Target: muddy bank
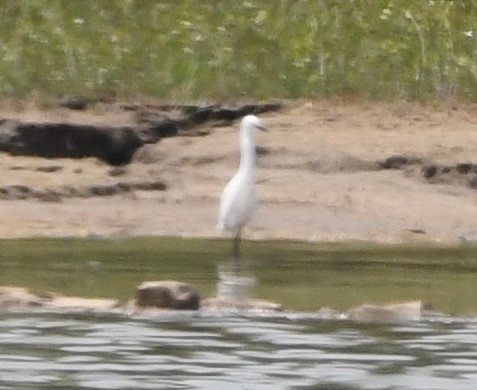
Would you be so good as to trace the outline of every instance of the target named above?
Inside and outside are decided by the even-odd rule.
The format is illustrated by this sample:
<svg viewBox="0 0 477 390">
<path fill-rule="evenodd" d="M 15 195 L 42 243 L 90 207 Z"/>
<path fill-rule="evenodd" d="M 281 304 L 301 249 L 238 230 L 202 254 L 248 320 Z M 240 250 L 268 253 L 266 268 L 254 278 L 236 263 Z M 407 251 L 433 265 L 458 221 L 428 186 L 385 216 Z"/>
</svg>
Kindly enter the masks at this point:
<svg viewBox="0 0 477 390">
<path fill-rule="evenodd" d="M 477 142 L 477 109 L 469 104 L 453 110 L 409 104 L 392 105 L 368 103 L 339 104 L 307 102 L 288 104 L 278 110 L 260 114 L 270 131 L 257 137 L 260 204 L 244 236 L 255 239 L 271 238 L 328 241 L 364 240 L 382 242 L 424 242 L 449 244 L 472 241 L 477 237 L 477 171 L 475 157 Z M 0 153 L 0 198 L 5 210 L 0 231 L 2 237 L 93 235 L 97 236 L 170 235 L 215 237 L 220 234 L 215 229 L 218 200 L 224 186 L 236 169 L 238 161 L 238 120 L 218 120 L 211 114 L 212 110 L 186 131 L 173 132 L 157 141 L 142 134 L 141 145 L 132 152 L 129 163 L 114 168 L 106 159 L 88 156 L 78 158 L 25 156 Z M 81 111 L 61 107 L 45 109 L 34 107 L 0 107 L 0 118 L 27 123 L 74 123 L 115 128 L 154 120 L 154 115 L 133 105 L 126 110 L 118 105 L 97 105 Z"/>
</svg>

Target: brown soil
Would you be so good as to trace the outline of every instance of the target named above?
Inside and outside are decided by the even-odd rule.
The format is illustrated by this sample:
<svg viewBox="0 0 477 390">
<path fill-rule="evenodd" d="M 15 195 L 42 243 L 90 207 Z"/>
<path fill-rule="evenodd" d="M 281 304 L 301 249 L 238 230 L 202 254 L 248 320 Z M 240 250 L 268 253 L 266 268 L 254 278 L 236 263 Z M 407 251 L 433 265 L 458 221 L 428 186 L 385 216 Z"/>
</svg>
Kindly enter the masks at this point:
<svg viewBox="0 0 477 390">
<path fill-rule="evenodd" d="M 453 110 L 408 104 L 361 103 L 343 104 L 321 103 L 295 103 L 280 112 L 263 115 L 263 119 L 270 131 L 257 136 L 257 143 L 262 147 L 258 163 L 260 204 L 244 235 L 254 239 L 294 239 L 320 241 L 364 240 L 382 242 L 408 242 L 421 241 L 451 243 L 473 236 L 477 229 L 477 196 L 475 172 L 460 172 L 456 167 L 459 163 L 474 163 L 477 146 L 477 108 L 469 105 Z M 0 187 L 23 186 L 36 193 L 54 195 L 0 200 L 2 207 L 1 237 L 49 236 L 123 236 L 148 235 L 220 236 L 215 227 L 219 199 L 222 189 L 235 170 L 238 162 L 238 123 L 231 127 L 210 127 L 206 136 L 176 136 L 139 149 L 131 164 L 120 171 L 94 159 L 48 159 L 0 155 Z M 99 106 L 85 112 L 75 112 L 65 108 L 41 109 L 34 107 L 12 107 L 3 105 L 0 109 L 0 117 L 28 120 L 56 120 L 98 124 L 124 124 L 131 120 L 130 114 L 114 106 Z M 133 185 L 134 189 L 109 196 L 105 193 L 90 191 L 95 186 L 115 187 L 119 183 Z M 398 169 L 383 169 L 379 162 L 393 155 L 407 156 L 409 160 Z M 446 169 L 429 178 L 423 177 L 422 167 L 431 163 Z M 158 182 L 168 185 L 165 191 L 153 184 Z M 73 188 L 82 196 L 69 196 Z"/>
</svg>

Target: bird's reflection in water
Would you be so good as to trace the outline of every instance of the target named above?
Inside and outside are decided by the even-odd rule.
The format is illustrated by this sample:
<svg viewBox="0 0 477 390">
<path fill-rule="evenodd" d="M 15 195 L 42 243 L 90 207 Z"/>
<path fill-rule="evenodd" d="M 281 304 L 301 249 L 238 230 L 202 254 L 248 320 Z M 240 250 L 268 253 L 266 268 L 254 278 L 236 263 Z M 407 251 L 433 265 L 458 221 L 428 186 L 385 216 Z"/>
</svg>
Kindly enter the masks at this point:
<svg viewBox="0 0 477 390">
<path fill-rule="evenodd" d="M 225 262 L 219 265 L 218 270 L 217 296 L 220 300 L 229 301 L 245 301 L 250 299 L 256 282 L 254 277 L 242 275 L 237 269 L 234 263 Z"/>
</svg>

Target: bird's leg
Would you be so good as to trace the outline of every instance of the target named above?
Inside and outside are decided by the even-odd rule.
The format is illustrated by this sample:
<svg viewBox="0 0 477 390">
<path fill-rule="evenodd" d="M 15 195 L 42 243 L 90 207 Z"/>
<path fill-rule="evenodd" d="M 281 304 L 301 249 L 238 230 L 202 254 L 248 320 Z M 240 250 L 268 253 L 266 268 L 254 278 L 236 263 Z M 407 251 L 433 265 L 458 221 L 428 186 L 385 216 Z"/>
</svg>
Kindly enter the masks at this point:
<svg viewBox="0 0 477 390">
<path fill-rule="evenodd" d="M 234 273 L 238 274 L 240 271 L 240 242 L 241 232 L 239 231 L 235 236 L 233 240 L 233 249 L 232 253 L 233 259 L 233 269 Z"/>
</svg>

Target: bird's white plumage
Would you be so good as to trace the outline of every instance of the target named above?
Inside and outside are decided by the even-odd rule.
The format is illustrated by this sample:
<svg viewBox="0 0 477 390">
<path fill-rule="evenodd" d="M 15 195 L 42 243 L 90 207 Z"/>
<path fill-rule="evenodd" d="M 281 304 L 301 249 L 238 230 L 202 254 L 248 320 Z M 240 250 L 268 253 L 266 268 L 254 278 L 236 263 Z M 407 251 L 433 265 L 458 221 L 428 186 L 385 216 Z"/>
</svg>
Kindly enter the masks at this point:
<svg viewBox="0 0 477 390">
<path fill-rule="evenodd" d="M 241 123 L 240 138 L 240 149 L 241 153 L 239 170 L 228 183 L 222 193 L 217 228 L 229 231 L 236 237 L 240 235 L 241 230 L 251 217 L 256 204 L 256 159 L 255 136 L 256 129 L 265 130 L 259 118 L 253 115 L 249 115 L 244 117 Z"/>
<path fill-rule="evenodd" d="M 255 179 L 243 172 L 239 171 L 226 186 L 221 197 L 221 203 L 219 213 L 219 220 L 218 225 L 221 229 L 230 231 L 235 235 L 247 222 L 250 218 L 255 207 L 256 202 Z"/>
</svg>

